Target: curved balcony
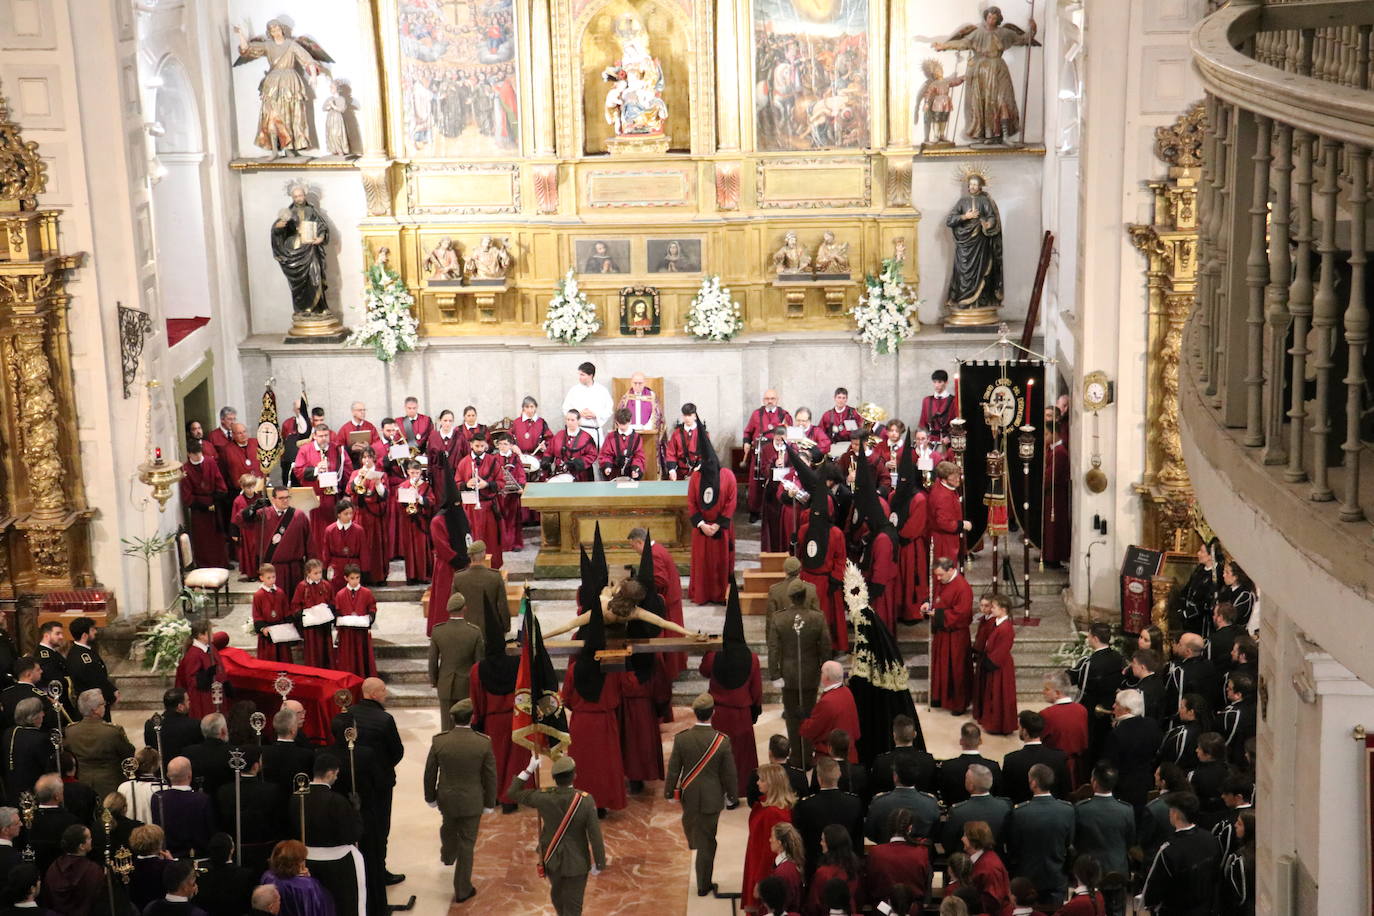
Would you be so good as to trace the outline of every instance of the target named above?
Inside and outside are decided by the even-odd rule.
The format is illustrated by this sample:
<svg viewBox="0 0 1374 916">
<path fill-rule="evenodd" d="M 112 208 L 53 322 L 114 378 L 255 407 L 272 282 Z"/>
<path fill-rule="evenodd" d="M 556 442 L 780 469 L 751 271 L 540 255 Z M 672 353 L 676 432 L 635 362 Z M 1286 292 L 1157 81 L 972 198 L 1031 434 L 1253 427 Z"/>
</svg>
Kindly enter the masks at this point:
<svg viewBox="0 0 1374 916">
<path fill-rule="evenodd" d="M 1235 0 L 1199 24 L 1193 35 L 1194 60 L 1205 86 L 1207 119 L 1199 197 L 1200 273 L 1197 298 L 1183 350 L 1180 403 L 1185 458 L 1204 514 L 1270 599 L 1358 676 L 1374 683 L 1374 613 L 1332 613 L 1337 608 L 1368 608 L 1374 586 L 1374 485 L 1374 463 L 1366 454 L 1374 445 L 1374 358 L 1370 345 L 1370 301 L 1374 296 L 1374 275 L 1368 270 L 1374 215 L 1370 207 L 1374 142 L 1373 4 L 1366 0 L 1278 3 Z"/>
</svg>

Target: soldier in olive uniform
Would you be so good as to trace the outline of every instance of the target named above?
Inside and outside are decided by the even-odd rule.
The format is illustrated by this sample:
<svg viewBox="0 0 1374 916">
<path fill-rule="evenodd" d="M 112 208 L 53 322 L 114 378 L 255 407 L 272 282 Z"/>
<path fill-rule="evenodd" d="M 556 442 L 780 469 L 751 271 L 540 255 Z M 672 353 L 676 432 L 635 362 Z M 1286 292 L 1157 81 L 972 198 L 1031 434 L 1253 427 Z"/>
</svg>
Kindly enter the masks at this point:
<svg viewBox="0 0 1374 916">
<path fill-rule="evenodd" d="M 665 798 L 678 798 L 682 808 L 682 823 L 689 849 L 696 850 L 696 879 L 698 896 L 705 896 L 717 888 L 712 879 L 717 842 L 716 838 L 719 816 L 727 794 L 733 795 L 739 785 L 730 739 L 710 726 L 710 721 L 715 705 L 710 693 L 701 693 L 691 705 L 697 719 L 695 727 L 681 731 L 675 736 L 665 780 Z"/>
<path fill-rule="evenodd" d="M 1032 797 L 1013 808 L 1005 822 L 1003 842 L 1008 854 L 1008 869 L 1012 874 L 1029 879 L 1036 889 L 1038 901 L 1056 906 L 1063 902 L 1066 888 L 1066 863 L 1074 841 L 1075 817 L 1073 806 L 1069 802 L 1053 797 L 1054 772 L 1048 765 L 1038 763 L 1031 767 L 1028 776 Z"/>
<path fill-rule="evenodd" d="M 557 916 L 581 916 L 588 873 L 600 873 L 608 865 L 594 799 L 587 793 L 574 788 L 575 762 L 565 755 L 554 762 L 552 769 L 555 787 L 535 791 L 525 788 L 527 781 L 538 770 L 540 757 L 533 756 L 529 765 L 512 779 L 507 795 L 518 803 L 536 809 L 541 817 L 539 848 L 543 871 L 551 885 L 551 897 Z"/>
<path fill-rule="evenodd" d="M 791 748 L 790 764 L 805 769 L 810 767 L 811 747 L 800 736 L 800 723 L 809 716 L 816 701 L 821 665 L 831 657 L 831 638 L 824 616 L 816 607 L 814 586 L 807 592 L 807 584 L 796 578 L 787 586 L 788 608 L 770 617 L 767 634 L 769 677 L 773 681 L 782 680 L 783 713 Z"/>
<path fill-rule="evenodd" d="M 769 587 L 766 608 L 766 621 L 771 622 L 773 615 L 789 608 L 791 603 L 788 597 L 789 588 L 793 582 L 801 581 L 807 596 L 806 607 L 815 610 L 819 610 L 818 597 L 814 583 L 803 581 L 798 578 L 802 563 L 798 558 L 790 556 L 784 561 L 783 568 L 785 578 Z"/>
<path fill-rule="evenodd" d="M 953 805 L 947 812 L 941 842 L 946 854 L 963 851 L 962 838 L 965 824 L 975 821 L 988 823 L 995 843 L 1000 840 L 1006 818 L 1011 809 L 1011 803 L 1005 798 L 990 794 L 995 780 L 992 771 L 982 764 L 971 764 L 965 771 L 965 790 L 970 794 L 968 798 Z"/>
<path fill-rule="evenodd" d="M 95 621 L 87 617 L 81 617 L 72 622 L 70 626 L 73 641 L 66 658 L 71 687 L 77 696 L 89 689 L 100 689 L 106 701 L 106 721 L 110 720 L 111 710 L 118 696 L 114 682 L 110 679 L 106 666 L 95 644 L 98 633 Z"/>
<path fill-rule="evenodd" d="M 432 631 L 428 660 L 428 669 L 431 686 L 437 689 L 442 727 L 452 728 L 451 712 L 453 704 L 469 696 L 469 677 L 472 666 L 484 657 L 484 638 L 481 629 L 461 616 L 466 608 L 466 599 L 461 592 L 454 592 L 447 601 L 449 619 L 436 625 Z"/>
<path fill-rule="evenodd" d="M 1078 802 L 1074 807 L 1075 823 L 1074 847 L 1076 855 L 1091 854 L 1101 866 L 1103 879 L 1100 886 L 1106 900 L 1108 913 L 1124 913 L 1123 897 L 1130 870 L 1129 849 L 1136 844 L 1136 822 L 1134 808 L 1113 795 L 1119 772 L 1108 763 L 1102 762 L 1095 767 L 1091 777 L 1093 796 Z"/>
<path fill-rule="evenodd" d="M 98 688 L 84 691 L 78 698 L 78 706 L 83 718 L 66 729 L 65 736 L 66 747 L 77 759 L 81 781 L 90 786 L 99 799 L 116 790 L 123 780 L 121 765 L 126 758 L 134 756 L 135 750 L 128 738 L 124 728 L 105 721 L 105 700 Z"/>
<path fill-rule="evenodd" d="M 477 893 L 471 881 L 475 847 L 481 816 L 493 810 L 497 802 L 496 764 L 491 742 L 487 736 L 471 728 L 473 705 L 470 699 L 464 698 L 452 705 L 450 712 L 455 724 L 453 728 L 434 737 L 426 762 L 423 787 L 426 803 L 440 810 L 443 817 L 440 829 L 442 862 L 454 865 L 454 902 L 462 903 Z"/>
</svg>

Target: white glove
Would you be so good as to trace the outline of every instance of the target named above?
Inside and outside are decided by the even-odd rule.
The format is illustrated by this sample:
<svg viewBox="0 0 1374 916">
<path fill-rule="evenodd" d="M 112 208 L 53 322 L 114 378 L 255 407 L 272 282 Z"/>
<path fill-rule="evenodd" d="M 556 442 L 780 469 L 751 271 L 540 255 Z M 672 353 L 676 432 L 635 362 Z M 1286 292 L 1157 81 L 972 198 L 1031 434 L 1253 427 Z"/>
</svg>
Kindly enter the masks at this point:
<svg viewBox="0 0 1374 916">
<path fill-rule="evenodd" d="M 495 810 L 494 806 L 490 808 L 483 808 L 482 815 L 492 814 Z"/>
<path fill-rule="evenodd" d="M 590 869 L 590 875 L 594 877 L 599 875 L 602 871 L 594 866 Z"/>
<path fill-rule="evenodd" d="M 536 773 L 537 773 L 540 765 L 539 758 L 534 756 L 520 774 L 527 780 Z"/>
<path fill-rule="evenodd" d="M 784 678 L 777 678 L 771 681 L 774 686 L 782 687 L 784 684 Z"/>
<path fill-rule="evenodd" d="M 438 806 L 437 801 L 431 801 L 427 802 L 428 806 L 432 808 L 437 808 Z"/>
</svg>

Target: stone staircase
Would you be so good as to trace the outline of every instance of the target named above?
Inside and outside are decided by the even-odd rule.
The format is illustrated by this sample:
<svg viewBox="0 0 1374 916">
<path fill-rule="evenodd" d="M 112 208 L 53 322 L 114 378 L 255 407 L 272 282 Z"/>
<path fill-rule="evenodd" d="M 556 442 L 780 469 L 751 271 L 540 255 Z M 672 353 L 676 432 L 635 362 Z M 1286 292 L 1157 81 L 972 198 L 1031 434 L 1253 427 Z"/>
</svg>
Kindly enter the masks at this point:
<svg viewBox="0 0 1374 916">
<path fill-rule="evenodd" d="M 427 680 L 428 642 L 422 598 L 427 586 L 405 586 L 403 569 L 397 563 L 390 572 L 393 584 L 372 589 L 378 598 L 378 618 L 372 634 L 379 670 L 389 686 L 390 704 L 397 706 L 430 706 L 437 702 Z M 1033 614 L 1039 625 L 1017 627 L 1015 652 L 1020 699 L 1030 704 L 1039 700 L 1041 676 L 1055 668 L 1048 659 L 1059 644 L 1073 637 L 1073 628 L 1059 593 L 1067 586 L 1067 573 L 1049 571 L 1036 575 L 1031 586 Z M 529 585 L 534 610 L 546 630 L 574 617 L 577 579 L 533 579 L 533 561 L 537 545 L 537 529 L 528 529 L 526 550 L 505 557 L 512 613 L 518 613 L 524 588 Z M 767 586 L 782 577 L 782 554 L 759 554 L 759 543 L 746 528 L 737 544 L 737 568 L 742 574 L 742 594 L 766 596 Z M 125 658 L 111 667 L 119 683 L 122 708 L 157 709 L 170 677 L 147 673 Z M 927 625 L 899 626 L 898 640 L 910 673 L 910 686 L 918 704 L 925 703 L 929 662 Z M 229 633 L 232 646 L 252 650 L 257 643 L 248 625 L 254 583 L 233 583 L 228 606 L 216 621 L 216 627 Z M 767 650 L 761 602 L 757 613 L 744 616 L 745 635 L 758 655 L 765 673 L 764 703 L 781 703 L 780 689 L 767 680 Z M 719 633 L 723 622 L 724 606 L 685 603 L 685 625 L 690 629 Z M 686 704 L 707 686 L 693 661 L 674 684 L 674 703 Z M 990 589 L 990 562 L 985 560 L 969 571 L 975 596 Z M 554 656 L 553 663 L 560 674 L 566 670 L 566 657 Z M 1021 611 L 1016 610 L 1012 619 L 1020 621 Z M 528 543 L 533 532 L 536 544 Z"/>
</svg>

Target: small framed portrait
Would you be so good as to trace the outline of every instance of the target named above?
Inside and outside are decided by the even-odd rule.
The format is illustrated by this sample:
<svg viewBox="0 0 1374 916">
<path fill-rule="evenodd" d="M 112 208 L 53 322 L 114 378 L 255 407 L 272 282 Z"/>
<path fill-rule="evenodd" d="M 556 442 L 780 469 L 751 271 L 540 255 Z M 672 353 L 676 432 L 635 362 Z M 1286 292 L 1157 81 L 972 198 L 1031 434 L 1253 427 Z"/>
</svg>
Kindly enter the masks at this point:
<svg viewBox="0 0 1374 916">
<path fill-rule="evenodd" d="M 574 246 L 576 266 L 578 273 L 589 275 L 605 274 L 610 275 L 630 273 L 631 268 L 630 241 L 622 239 L 617 240 L 603 239 L 577 239 Z"/>
<path fill-rule="evenodd" d="M 660 300 L 658 288 L 650 287 L 626 287 L 621 290 L 620 325 L 621 334 L 627 336 L 645 336 L 658 335 L 660 331 Z"/>
<path fill-rule="evenodd" d="M 647 255 L 646 262 L 649 273 L 698 273 L 702 271 L 702 241 L 698 238 L 686 238 L 682 239 L 651 239 L 647 241 Z"/>
</svg>

